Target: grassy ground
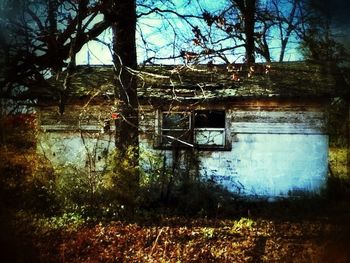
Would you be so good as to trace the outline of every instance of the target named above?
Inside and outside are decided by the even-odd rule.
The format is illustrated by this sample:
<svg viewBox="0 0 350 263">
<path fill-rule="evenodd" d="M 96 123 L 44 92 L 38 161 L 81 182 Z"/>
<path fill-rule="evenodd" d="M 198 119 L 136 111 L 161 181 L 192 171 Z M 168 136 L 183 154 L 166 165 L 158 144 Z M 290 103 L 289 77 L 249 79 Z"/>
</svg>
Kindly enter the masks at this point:
<svg viewBox="0 0 350 263">
<path fill-rule="evenodd" d="M 209 219 L 205 218 L 164 217 L 156 215 L 152 218 L 144 219 L 132 222 L 109 221 L 103 222 L 87 222 L 72 215 L 61 218 L 32 218 L 15 215 L 14 225 L 7 229 L 15 228 L 12 235 L 6 230 L 11 238 L 6 242 L 2 241 L 2 248 L 6 247 L 7 260 L 3 257 L 2 262 L 350 262 L 350 211 L 349 202 L 345 200 L 338 201 L 321 203 L 307 201 L 295 203 L 288 202 L 269 204 L 241 204 L 239 214 L 230 216 Z"/>
</svg>

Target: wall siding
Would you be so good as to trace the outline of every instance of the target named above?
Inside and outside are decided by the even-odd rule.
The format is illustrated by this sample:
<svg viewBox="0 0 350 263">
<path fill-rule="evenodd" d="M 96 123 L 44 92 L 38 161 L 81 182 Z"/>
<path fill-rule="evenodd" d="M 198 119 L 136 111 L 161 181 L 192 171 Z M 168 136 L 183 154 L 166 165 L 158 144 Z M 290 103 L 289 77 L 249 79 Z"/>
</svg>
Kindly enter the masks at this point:
<svg viewBox="0 0 350 263">
<path fill-rule="evenodd" d="M 319 194 L 325 186 L 327 175 L 328 159 L 327 113 L 320 102 L 284 101 L 269 100 L 265 101 L 257 100 L 211 104 L 197 104 L 193 107 L 178 105 L 172 105 L 172 110 L 215 109 L 226 109 L 227 140 L 231 146 L 224 150 L 181 150 L 178 169 L 187 170 L 194 175 L 198 175 L 204 180 L 212 180 L 233 192 L 243 196 L 274 197 L 300 196 L 306 193 Z M 102 134 L 103 120 L 109 117 L 111 112 L 111 106 L 94 106 L 86 110 L 81 106 L 69 106 L 63 115 L 59 116 L 56 108 L 47 108 L 41 111 L 41 123 L 42 131 L 39 136 L 38 151 L 45 155 L 58 170 L 64 167 L 73 167 L 77 170 L 88 169 L 88 152 L 94 155 L 94 171 L 102 171 L 106 164 L 107 153 L 112 151 L 114 147 L 114 136 L 113 132 Z M 151 171 L 154 160 L 165 157 L 166 165 L 172 170 L 174 152 L 170 149 L 160 149 L 158 141 L 158 110 L 152 105 L 143 105 L 140 109 L 139 124 L 141 157 L 141 165 L 145 171 Z M 80 132 L 85 136 L 85 147 Z M 160 104 L 156 107 L 162 108 Z"/>
<path fill-rule="evenodd" d="M 232 152 L 220 152 L 217 154 L 200 154 L 200 175 L 204 178 L 216 181 L 224 186 L 228 189 L 239 194 L 257 196 L 281 196 L 298 195 L 302 192 L 320 193 L 325 184 L 327 169 L 328 136 L 322 135 L 286 134 L 237 134 L 233 143 Z"/>
<path fill-rule="evenodd" d="M 48 106 L 40 108 L 39 114 L 40 130 L 38 137 L 37 151 L 49 160 L 53 168 L 61 174 L 67 173 L 73 175 L 79 173 L 88 174 L 101 173 L 106 167 L 108 157 L 115 147 L 114 142 L 114 126 L 110 116 L 113 111 L 112 105 L 109 101 L 98 104 L 94 104 L 83 100 L 78 103 L 66 105 L 63 114 L 60 114 L 57 106 Z M 104 132 L 103 129 L 105 120 L 110 120 L 110 131 Z"/>
<path fill-rule="evenodd" d="M 232 192 L 245 196 L 270 197 L 279 197 L 298 196 L 306 194 L 320 194 L 326 183 L 328 167 L 328 150 L 327 115 L 322 107 L 317 103 L 304 104 L 299 101 L 281 103 L 268 101 L 267 103 L 249 101 L 245 103 L 240 102 L 223 105 L 221 104 L 210 106 L 197 105 L 198 108 L 213 107 L 214 109 L 221 108 L 226 108 L 226 117 L 230 124 L 230 140 L 233 148 L 229 151 L 196 150 L 198 164 L 192 164 L 194 169 L 197 165 L 199 176 L 204 180 L 212 180 L 223 186 Z M 172 164 L 172 150 L 158 150 L 154 148 L 157 130 L 157 111 L 151 107 L 143 108 L 144 113 L 143 120 L 140 124 L 140 142 L 143 149 L 148 149 L 157 154 L 165 155 L 170 168 Z M 185 160 L 179 166 L 185 166 Z"/>
<path fill-rule="evenodd" d="M 42 130 L 49 131 L 70 131 L 77 130 L 96 131 L 100 131 L 103 127 L 105 119 L 110 119 L 112 111 L 112 105 L 108 104 L 102 105 L 90 105 L 86 106 L 82 105 L 66 105 L 64 113 L 60 114 L 57 106 L 49 106 L 41 108 L 40 113 L 40 125 Z"/>
<path fill-rule="evenodd" d="M 39 133 L 38 140 L 39 141 L 37 149 L 39 153 L 43 155 L 49 160 L 54 169 L 62 171 L 69 170 L 70 172 L 73 170 L 80 171 L 87 170 L 84 172 L 101 172 L 105 169 L 107 162 L 107 158 L 114 148 L 114 137 L 112 134 L 90 133 L 83 133 L 83 139 L 80 134 L 76 132 L 59 132 L 43 132 Z"/>
</svg>

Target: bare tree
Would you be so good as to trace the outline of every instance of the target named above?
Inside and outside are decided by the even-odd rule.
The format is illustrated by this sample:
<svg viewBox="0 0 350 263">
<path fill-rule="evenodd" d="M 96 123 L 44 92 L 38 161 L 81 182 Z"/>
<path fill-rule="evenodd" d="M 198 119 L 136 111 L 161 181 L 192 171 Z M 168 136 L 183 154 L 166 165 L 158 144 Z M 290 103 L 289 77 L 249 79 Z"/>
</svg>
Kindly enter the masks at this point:
<svg viewBox="0 0 350 263">
<path fill-rule="evenodd" d="M 265 2 L 264 6 L 261 6 L 257 13 L 257 19 L 260 29 L 256 34 L 257 53 L 261 54 L 269 63 L 272 59 L 271 51 L 275 49 L 279 50 L 275 54 L 274 60 L 281 62 L 285 60 L 285 56 L 288 48 L 291 44 L 291 40 L 296 40 L 297 35 L 297 31 L 302 22 L 300 0 L 271 0 Z M 296 49 L 296 45 L 294 44 L 292 48 Z M 276 42 L 279 43 L 276 49 Z"/>
<path fill-rule="evenodd" d="M 300 0 L 283 0 L 255 1 L 238 1 L 232 0 L 227 2 L 229 6 L 218 15 L 212 15 L 207 12 L 203 13 L 203 18 L 210 27 L 213 24 L 227 34 L 227 36 L 234 43 L 238 42 L 243 44 L 245 48 L 245 61 L 249 63 L 254 62 L 258 54 L 266 61 L 269 62 L 273 60 L 283 61 L 288 47 L 291 46 L 291 39 L 296 39 L 298 28 L 302 22 Z M 234 44 L 231 48 L 235 49 L 237 48 Z M 275 44 L 279 42 L 279 46 Z M 221 23 L 216 22 L 221 20 Z M 293 48 L 297 47 L 294 44 Z M 278 55 L 276 51 L 279 50 Z"/>
<path fill-rule="evenodd" d="M 95 19 L 103 6 L 103 1 L 71 1 L 53 0 L 45 1 L 41 0 L 35 1 L 21 0 L 19 1 L 6 1 L 2 3 L 0 21 L 6 36 L 3 39 L 0 50 L 1 56 L 5 58 L 2 62 L 2 74 L 3 78 L 0 79 L 0 86 L 4 87 L 1 91 L 1 97 L 23 98 L 32 96 L 36 96 L 44 89 L 48 87 L 45 77 L 45 73 L 56 74 L 60 72 L 67 67 L 67 61 L 74 59 L 74 54 L 78 52 L 85 43 L 97 37 L 109 26 L 105 20 L 99 21 Z M 13 90 L 18 88 L 22 86 L 22 90 L 28 91 L 14 94 Z M 52 89 L 50 91 L 58 97 L 60 92 Z M 73 65 L 74 61 L 70 64 Z"/>
</svg>

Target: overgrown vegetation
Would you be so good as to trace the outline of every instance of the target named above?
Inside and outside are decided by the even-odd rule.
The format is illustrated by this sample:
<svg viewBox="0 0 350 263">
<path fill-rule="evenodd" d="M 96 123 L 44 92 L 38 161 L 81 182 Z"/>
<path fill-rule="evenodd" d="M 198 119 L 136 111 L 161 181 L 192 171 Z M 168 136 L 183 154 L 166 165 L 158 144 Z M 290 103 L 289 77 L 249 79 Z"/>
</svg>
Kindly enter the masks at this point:
<svg viewBox="0 0 350 263">
<path fill-rule="evenodd" d="M 131 148 L 123 158 L 117 150 L 110 154 L 107 164 L 111 169 L 96 170 L 94 165 L 80 168 L 70 164 L 54 167 L 46 156 L 37 152 L 36 146 L 37 126 L 34 115 L 14 115 L 3 119 L 1 126 L 5 128 L 0 154 L 3 161 L 0 165 L 1 179 L 1 197 L 4 205 L 12 208 L 28 210 L 50 216 L 78 213 L 85 217 L 96 218 L 125 219 L 135 217 L 147 217 L 157 214 L 157 210 L 170 214 L 213 216 L 222 211 L 230 195 L 215 184 L 201 181 L 197 178 L 188 175 L 189 171 L 176 171 L 172 168 L 166 167 L 163 157 L 144 151 L 140 157 L 142 161 L 149 164 L 147 169 L 138 174 L 139 167 L 133 165 L 135 151 Z"/>
<path fill-rule="evenodd" d="M 48 164 L 47 160 L 41 156 L 37 155 L 36 149 L 37 124 L 35 115 L 13 115 L 1 119 L 0 127 L 2 128 L 3 135 L 0 147 L 0 175 L 1 173 L 0 182 L 1 204 L 20 209 L 32 209 L 39 212 L 46 212 L 50 213 L 56 210 L 55 196 L 52 190 L 55 183 L 55 174 Z"/>
<path fill-rule="evenodd" d="M 348 166 L 348 153 L 349 128 L 346 116 L 348 115 L 347 102 L 342 99 L 338 98 L 333 101 L 329 111 L 329 137 L 330 141 L 329 158 L 328 193 L 329 197 L 336 198 L 340 198 L 345 196 L 343 195 L 349 195 L 350 191 L 350 181 L 348 169 L 350 169 Z"/>
<path fill-rule="evenodd" d="M 287 218 L 276 214 L 269 217 L 258 216 L 244 217 L 236 217 L 229 219 L 217 219 L 174 217 L 133 223 L 117 221 L 112 221 L 88 224 L 81 218 L 73 214 L 65 215 L 57 219 L 56 217 L 46 218 L 35 217 L 28 221 L 28 215 L 19 214 L 13 222 L 17 227 L 16 234 L 34 243 L 32 248 L 35 252 L 37 262 L 182 262 L 347 262 L 350 256 L 348 250 L 350 229 L 347 224 L 348 216 L 340 216 L 335 213 L 325 216 L 324 211 L 316 216 L 306 217 L 300 213 L 297 217 Z M 285 208 L 281 204 L 268 207 L 269 211 L 281 211 Z"/>
<path fill-rule="evenodd" d="M 37 125 L 35 115 L 14 115 L 6 117 L 1 120 L 2 133 L 0 154 L 3 161 L 0 164 L 1 180 L 0 184 L 2 204 L 20 209 L 27 209 L 50 216 L 61 215 L 67 213 L 80 213 L 83 217 L 96 218 L 109 218 L 115 220 L 139 217 L 149 217 L 160 213 L 168 215 L 212 216 L 229 215 L 236 212 L 238 197 L 233 195 L 213 182 L 202 181 L 196 175 L 195 171 L 183 169 L 166 163 L 166 156 L 158 153 L 141 149 L 139 157 L 144 166 L 139 175 L 139 167 L 134 165 L 135 151 L 131 148 L 127 150 L 126 154 L 121 155 L 117 149 L 110 153 L 106 166 L 110 169 L 96 170 L 96 163 L 82 169 L 74 166 L 74 164 L 54 168 L 45 155 L 39 154 L 36 149 Z M 343 101 L 335 101 L 330 113 L 329 197 L 342 197 L 349 192 L 347 173 L 347 127 L 344 121 L 346 105 Z M 191 163 L 196 163 L 195 154 L 191 154 Z"/>
<path fill-rule="evenodd" d="M 34 115 L 18 115 L 2 119 L 1 125 L 4 131 L 1 143 L 0 184 L 1 201 L 0 230 L 3 234 L 0 242 L 10 262 L 24 262 L 29 258 L 40 262 L 103 262 L 126 261 L 153 262 L 187 262 L 193 259 L 204 262 L 218 261 L 223 262 L 283 262 L 293 256 L 300 256 L 295 262 L 322 262 L 331 252 L 348 259 L 347 250 L 341 251 L 333 244 L 339 240 L 346 245 L 348 241 L 344 236 L 347 230 L 345 220 L 350 218 L 350 212 L 346 202 L 348 190 L 345 172 L 346 159 L 345 140 L 331 138 L 330 166 L 332 170 L 330 191 L 334 191 L 328 199 L 285 201 L 273 203 L 243 201 L 211 182 L 204 182 L 195 177 L 188 171 L 166 166 L 164 156 L 146 151 L 141 152 L 140 159 L 149 165 L 139 175 L 132 163 L 133 156 L 121 158 L 117 150 L 111 154 L 107 165 L 113 168 L 104 170 L 99 173 L 70 166 L 55 171 L 47 159 L 36 152 L 37 126 Z M 341 137 L 345 133 L 333 131 Z M 131 148 L 128 155 L 135 153 Z M 19 256 L 18 250 L 26 256 Z M 341 182 L 334 180 L 341 177 Z"/>
</svg>

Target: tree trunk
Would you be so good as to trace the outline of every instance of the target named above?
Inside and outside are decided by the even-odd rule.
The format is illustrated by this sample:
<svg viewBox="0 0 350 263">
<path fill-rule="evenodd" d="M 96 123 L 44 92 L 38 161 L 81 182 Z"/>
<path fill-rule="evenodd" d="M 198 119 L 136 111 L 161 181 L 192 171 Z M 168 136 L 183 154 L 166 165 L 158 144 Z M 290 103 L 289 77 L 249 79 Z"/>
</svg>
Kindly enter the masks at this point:
<svg viewBox="0 0 350 263">
<path fill-rule="evenodd" d="M 246 60 L 248 64 L 256 62 L 255 61 L 255 51 L 254 30 L 255 20 L 256 4 L 256 0 L 247 0 L 245 3 L 244 17 L 245 19 L 245 26 L 246 44 L 245 42 L 246 50 Z"/>
<path fill-rule="evenodd" d="M 116 127 L 116 136 L 115 140 L 116 150 L 116 166 L 112 168 L 115 172 L 115 190 L 117 194 L 116 201 L 124 205 L 126 215 L 132 216 L 135 210 L 138 193 L 139 179 L 138 159 L 139 161 L 138 128 L 138 111 L 137 88 L 136 76 L 133 73 L 137 67 L 136 46 L 136 40 L 135 36 L 136 30 L 136 7 L 135 0 L 124 0 L 122 1 L 110 0 L 107 7 L 104 11 L 105 19 L 111 24 L 113 35 L 113 61 L 115 69 L 114 75 L 115 83 L 115 97 L 118 113 L 118 117 L 115 121 Z"/>
<path fill-rule="evenodd" d="M 118 107 L 120 115 L 120 119 L 117 121 L 118 125 L 116 129 L 116 147 L 123 153 L 125 153 L 132 148 L 135 155 L 135 165 L 138 164 L 137 156 L 138 150 L 138 111 L 137 88 L 136 78 L 130 70 L 137 68 L 136 45 L 135 33 L 136 31 L 136 7 L 135 0 L 126 0 L 122 1 L 113 1 L 112 8 L 112 13 L 106 18 L 112 20 L 113 40 L 113 59 L 115 67 L 115 71 L 116 88 L 115 93 L 119 103 Z"/>
<path fill-rule="evenodd" d="M 246 39 L 245 38 L 246 61 L 248 64 L 256 62 L 255 61 L 255 49 L 254 30 L 255 22 L 256 4 L 256 0 L 232 0 L 234 1 L 243 17 L 244 23 L 244 32 Z"/>
</svg>

